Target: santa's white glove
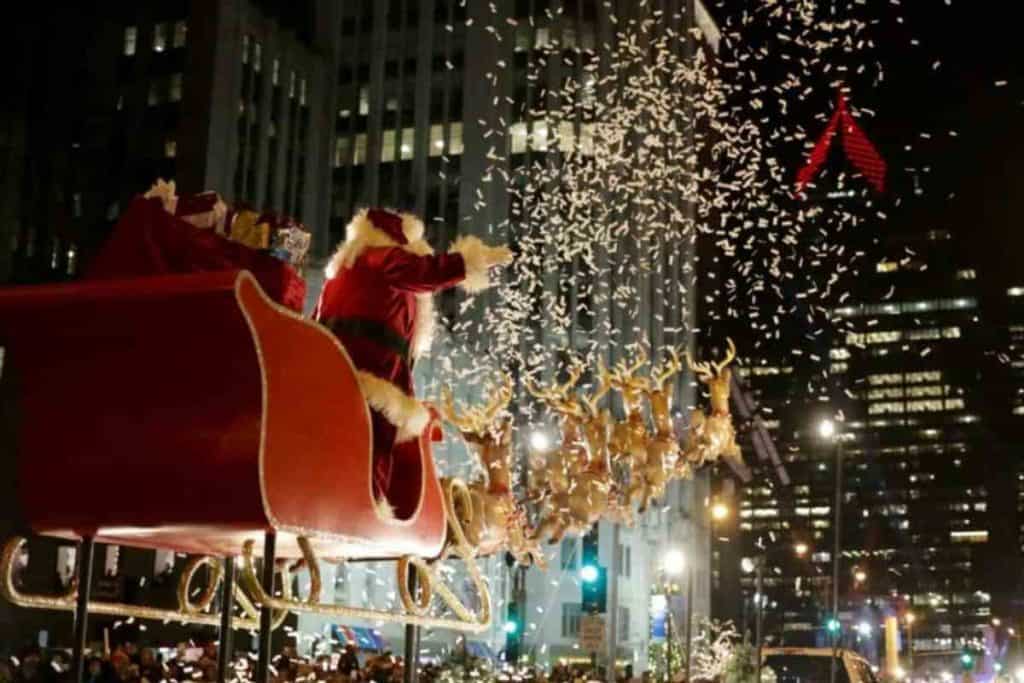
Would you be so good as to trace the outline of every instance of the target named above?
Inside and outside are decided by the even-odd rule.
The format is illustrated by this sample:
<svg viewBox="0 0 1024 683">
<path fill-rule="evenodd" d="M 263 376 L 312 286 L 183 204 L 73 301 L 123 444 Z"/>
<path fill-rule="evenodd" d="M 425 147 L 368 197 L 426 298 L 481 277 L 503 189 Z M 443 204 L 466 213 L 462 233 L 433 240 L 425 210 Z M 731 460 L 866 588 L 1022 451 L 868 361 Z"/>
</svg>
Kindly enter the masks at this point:
<svg viewBox="0 0 1024 683">
<path fill-rule="evenodd" d="M 488 267 L 495 266 L 505 266 L 510 264 L 513 260 L 513 252 L 506 246 L 487 247 L 487 254 L 485 259 Z"/>
<path fill-rule="evenodd" d="M 475 236 L 464 236 L 457 239 L 450 249 L 450 253 L 459 253 L 463 258 L 466 275 L 460 286 L 468 292 L 474 293 L 483 290 L 490 286 L 488 270 L 492 267 L 509 265 L 513 258 L 512 250 L 505 246 L 488 246 Z"/>
</svg>

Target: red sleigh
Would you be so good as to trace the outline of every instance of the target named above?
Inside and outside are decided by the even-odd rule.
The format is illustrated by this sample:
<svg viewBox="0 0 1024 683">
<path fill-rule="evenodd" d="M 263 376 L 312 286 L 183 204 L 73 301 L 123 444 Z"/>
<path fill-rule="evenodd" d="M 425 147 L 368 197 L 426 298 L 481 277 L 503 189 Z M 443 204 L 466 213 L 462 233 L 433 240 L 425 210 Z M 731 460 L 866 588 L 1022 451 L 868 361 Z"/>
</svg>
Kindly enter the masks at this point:
<svg viewBox="0 0 1024 683">
<path fill-rule="evenodd" d="M 404 519 L 383 519 L 373 503 L 370 484 L 372 437 L 368 410 L 346 351 L 328 331 L 271 301 L 249 273 L 234 271 L 67 284 L 0 290 L 0 346 L 4 346 L 4 381 L 13 381 L 17 408 L 18 489 L 27 521 L 36 533 L 81 541 L 79 591 L 56 597 L 20 594 L 11 576 L 25 539 L 9 541 L 2 557 L 2 594 L 20 606 L 79 610 L 79 628 L 87 612 L 231 625 L 231 599 L 220 617 L 207 613 L 220 580 L 246 613 L 234 627 L 254 627 L 258 616 L 264 635 L 288 611 L 311 611 L 340 618 L 365 618 L 474 631 L 484 630 L 490 621 L 489 596 L 453 511 L 462 484 L 437 479 L 429 436 L 440 431 L 434 424 L 421 437 L 411 485 L 395 507 L 411 511 Z M 177 611 L 88 601 L 88 575 L 93 541 L 195 554 L 182 577 Z M 397 559 L 401 605 L 394 612 L 319 603 L 318 558 Z M 480 609 L 467 609 L 437 574 L 436 559 L 460 555 L 480 595 Z M 274 559 L 299 559 L 310 573 L 313 587 L 306 598 L 291 597 L 287 564 Z M 213 578 L 196 602 L 187 597 L 196 567 L 213 566 Z M 231 584 L 234 556 L 241 555 L 239 587 Z M 278 575 L 283 597 L 274 597 L 275 565 Z M 262 576 L 257 576 L 256 555 L 264 556 Z"/>
</svg>

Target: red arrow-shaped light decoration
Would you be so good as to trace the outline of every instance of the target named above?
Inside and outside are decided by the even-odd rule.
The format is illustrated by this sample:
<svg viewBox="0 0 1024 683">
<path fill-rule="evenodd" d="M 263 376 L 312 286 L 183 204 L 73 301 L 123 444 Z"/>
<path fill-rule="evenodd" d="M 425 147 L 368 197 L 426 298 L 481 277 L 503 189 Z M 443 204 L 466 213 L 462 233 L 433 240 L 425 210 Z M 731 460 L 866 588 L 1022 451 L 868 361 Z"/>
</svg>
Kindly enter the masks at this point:
<svg viewBox="0 0 1024 683">
<path fill-rule="evenodd" d="M 843 148 L 848 159 L 853 165 L 879 193 L 883 192 L 887 167 L 884 160 L 850 113 L 845 95 L 839 91 L 836 109 L 825 130 L 813 148 L 806 163 L 797 174 L 797 192 L 802 193 L 806 186 L 817 174 L 827 158 L 836 134 L 841 133 L 843 137 Z"/>
</svg>

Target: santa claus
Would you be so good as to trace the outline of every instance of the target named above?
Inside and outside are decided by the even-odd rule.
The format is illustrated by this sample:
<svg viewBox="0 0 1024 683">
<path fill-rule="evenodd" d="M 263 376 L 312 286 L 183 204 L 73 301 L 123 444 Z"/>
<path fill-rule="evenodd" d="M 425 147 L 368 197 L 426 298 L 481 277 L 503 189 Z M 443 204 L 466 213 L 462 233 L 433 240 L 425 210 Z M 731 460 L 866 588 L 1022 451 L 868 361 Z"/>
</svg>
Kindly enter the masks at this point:
<svg viewBox="0 0 1024 683">
<path fill-rule="evenodd" d="M 383 513 L 392 514 L 392 505 L 400 505 L 403 497 L 394 491 L 400 477 L 391 476 L 402 468 L 402 460 L 420 457 L 414 443 L 431 419 L 427 409 L 415 398 L 412 371 L 414 360 L 428 350 L 433 330 L 433 293 L 457 285 L 472 293 L 489 287 L 489 269 L 511 263 L 512 253 L 506 246 L 490 247 L 474 236 L 458 237 L 447 254 L 436 254 L 424 240 L 424 224 L 416 216 L 382 209 L 361 210 L 347 226 L 346 238 L 327 265 L 327 278 L 314 316 L 341 340 L 358 371 L 360 385 L 370 407 L 374 440 L 373 465 L 373 492 Z"/>
</svg>

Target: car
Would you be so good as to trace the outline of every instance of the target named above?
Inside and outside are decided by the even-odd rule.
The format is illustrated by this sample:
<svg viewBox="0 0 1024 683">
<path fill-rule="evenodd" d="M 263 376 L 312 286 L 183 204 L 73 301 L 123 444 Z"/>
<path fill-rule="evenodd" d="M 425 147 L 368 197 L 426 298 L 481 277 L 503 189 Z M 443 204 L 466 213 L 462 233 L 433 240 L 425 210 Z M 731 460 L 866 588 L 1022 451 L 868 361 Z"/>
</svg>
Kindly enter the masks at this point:
<svg viewBox="0 0 1024 683">
<path fill-rule="evenodd" d="M 762 649 L 763 666 L 772 670 L 778 683 L 831 683 L 831 662 L 834 655 L 837 661 L 835 683 L 879 683 L 870 665 L 860 654 L 844 649 L 788 647 Z"/>
</svg>

